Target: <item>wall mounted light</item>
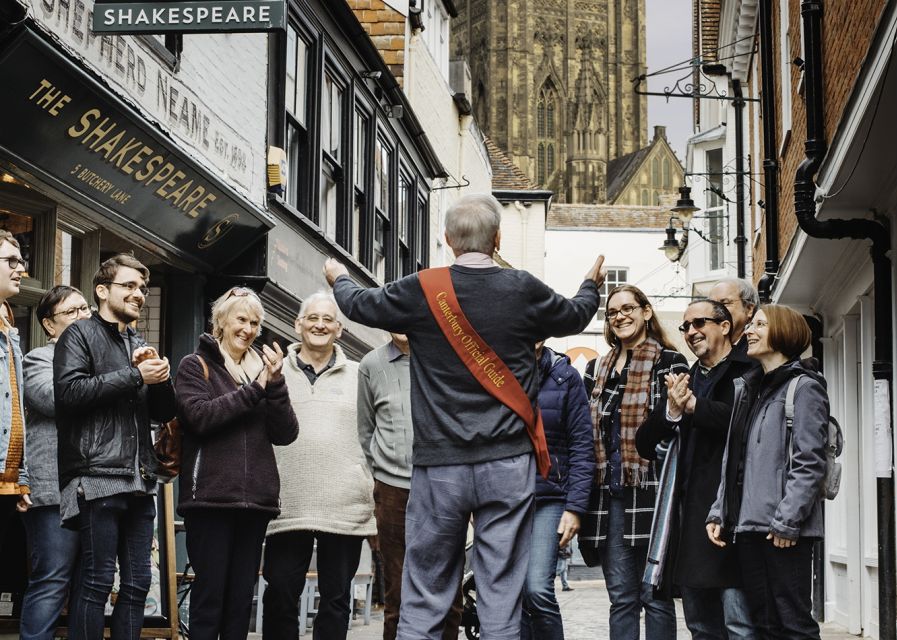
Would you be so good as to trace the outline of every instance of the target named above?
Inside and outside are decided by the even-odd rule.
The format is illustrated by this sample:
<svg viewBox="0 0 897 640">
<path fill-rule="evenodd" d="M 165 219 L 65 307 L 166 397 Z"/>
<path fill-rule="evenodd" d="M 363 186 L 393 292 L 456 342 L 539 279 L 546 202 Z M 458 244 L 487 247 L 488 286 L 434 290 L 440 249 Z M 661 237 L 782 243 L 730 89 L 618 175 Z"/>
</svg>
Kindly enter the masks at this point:
<svg viewBox="0 0 897 640">
<path fill-rule="evenodd" d="M 691 188 L 683 184 L 679 189 L 680 196 L 676 204 L 671 210 L 675 215 L 675 217 L 681 220 L 684 226 L 687 226 L 695 213 L 701 209 L 694 204 L 694 202 L 691 197 Z"/>
</svg>

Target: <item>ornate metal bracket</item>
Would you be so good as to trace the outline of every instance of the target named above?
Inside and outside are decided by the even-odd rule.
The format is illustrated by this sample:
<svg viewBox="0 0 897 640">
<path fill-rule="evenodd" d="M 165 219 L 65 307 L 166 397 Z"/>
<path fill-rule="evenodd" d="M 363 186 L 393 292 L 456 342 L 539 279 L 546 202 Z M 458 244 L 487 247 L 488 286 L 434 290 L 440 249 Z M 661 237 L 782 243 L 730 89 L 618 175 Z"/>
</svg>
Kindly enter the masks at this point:
<svg viewBox="0 0 897 640">
<path fill-rule="evenodd" d="M 677 79 L 673 85 L 665 87 L 662 92 L 654 92 L 641 89 L 641 84 L 648 79 L 649 74 L 641 74 L 633 80 L 634 92 L 639 95 L 666 97 L 667 103 L 670 98 L 710 99 L 734 102 L 740 101 L 745 102 L 759 102 L 759 98 L 734 97 L 729 95 L 724 91 L 720 91 L 713 79 L 705 73 L 704 68 L 696 58 L 692 62 L 685 75 Z M 666 72 L 682 71 L 681 66 Z"/>
</svg>

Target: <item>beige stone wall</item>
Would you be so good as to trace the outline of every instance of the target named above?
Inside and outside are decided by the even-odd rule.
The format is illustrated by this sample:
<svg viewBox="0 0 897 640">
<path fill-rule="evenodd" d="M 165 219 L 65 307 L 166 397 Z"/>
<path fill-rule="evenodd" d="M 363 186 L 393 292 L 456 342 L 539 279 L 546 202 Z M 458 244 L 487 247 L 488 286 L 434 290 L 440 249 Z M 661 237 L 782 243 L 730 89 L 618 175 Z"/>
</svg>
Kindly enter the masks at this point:
<svg viewBox="0 0 897 640">
<path fill-rule="evenodd" d="M 647 145 L 647 97 L 634 94 L 631 81 L 645 65 L 645 0 L 457 0 L 459 15 L 452 22 L 452 58 L 467 58 L 472 72 L 474 109 L 479 125 L 538 186 L 554 190 L 559 201 L 590 202 L 603 195 L 607 161 Z M 540 91 L 549 84 L 555 96 L 554 135 L 539 131 L 538 123 Z M 555 154 L 552 172 L 546 159 L 546 175 L 541 181 L 537 165 L 538 146 L 551 144 Z"/>
</svg>

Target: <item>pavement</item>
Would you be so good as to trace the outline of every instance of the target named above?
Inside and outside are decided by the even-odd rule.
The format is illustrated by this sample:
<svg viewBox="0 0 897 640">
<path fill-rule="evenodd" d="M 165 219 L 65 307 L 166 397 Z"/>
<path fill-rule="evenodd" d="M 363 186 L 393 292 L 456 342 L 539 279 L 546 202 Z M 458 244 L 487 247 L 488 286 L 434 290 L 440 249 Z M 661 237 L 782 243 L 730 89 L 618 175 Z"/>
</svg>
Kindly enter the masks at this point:
<svg viewBox="0 0 897 640">
<path fill-rule="evenodd" d="M 566 640 L 601 640 L 609 637 L 608 620 L 609 602 L 603 580 L 570 580 L 573 591 L 563 592 L 557 583 L 557 593 L 564 622 Z M 376 610 L 373 615 L 370 625 L 364 626 L 360 620 L 356 620 L 348 634 L 348 640 L 382 640 L 382 629 L 383 621 L 382 610 Z M 830 623 L 822 626 L 822 640 L 856 640 L 858 636 L 851 635 L 836 625 Z M 681 602 L 677 601 L 678 638 L 690 638 L 685 624 L 681 606 Z M 261 635 L 250 634 L 250 640 L 259 640 Z M 460 634 L 460 640 L 464 640 L 463 630 Z M 305 636 L 311 639 L 310 630 Z"/>
</svg>

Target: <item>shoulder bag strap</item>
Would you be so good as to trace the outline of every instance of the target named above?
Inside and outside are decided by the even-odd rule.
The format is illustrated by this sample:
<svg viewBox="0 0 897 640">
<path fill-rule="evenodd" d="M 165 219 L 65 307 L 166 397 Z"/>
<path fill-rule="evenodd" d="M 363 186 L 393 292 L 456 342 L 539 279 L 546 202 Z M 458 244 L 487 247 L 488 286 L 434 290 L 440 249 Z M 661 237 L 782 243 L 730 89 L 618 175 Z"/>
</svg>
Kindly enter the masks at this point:
<svg viewBox="0 0 897 640">
<path fill-rule="evenodd" d="M 550 468 L 550 459 L 540 411 L 534 408 L 528 396 L 517 379 L 507 366 L 473 328 L 460 307 L 447 266 L 419 271 L 419 280 L 431 312 L 442 332 L 462 362 L 487 392 L 518 415 L 524 422 L 533 445 L 539 472 L 546 479 Z"/>
</svg>

